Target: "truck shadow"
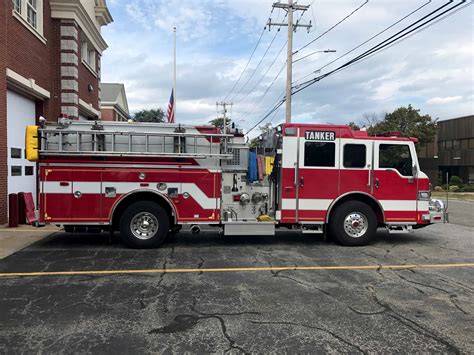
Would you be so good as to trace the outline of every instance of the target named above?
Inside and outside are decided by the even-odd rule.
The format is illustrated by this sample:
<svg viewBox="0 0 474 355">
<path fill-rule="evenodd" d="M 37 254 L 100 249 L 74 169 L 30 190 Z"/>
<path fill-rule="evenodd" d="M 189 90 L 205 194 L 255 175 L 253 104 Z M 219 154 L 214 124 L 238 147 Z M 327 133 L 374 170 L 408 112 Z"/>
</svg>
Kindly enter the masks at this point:
<svg viewBox="0 0 474 355">
<path fill-rule="evenodd" d="M 187 231 L 182 232 L 169 236 L 162 247 L 203 247 L 222 246 L 283 245 L 298 245 L 314 247 L 321 246 L 327 246 L 342 247 L 335 243 L 327 240 L 323 234 L 309 235 L 294 231 L 279 231 L 273 236 L 226 236 L 219 234 L 217 230 L 207 230 L 195 235 Z M 99 248 L 127 249 L 121 242 L 119 233 L 114 233 L 111 240 L 108 233 L 67 233 L 63 232 L 55 234 L 36 244 L 35 247 L 70 249 Z M 432 238 L 424 233 L 423 235 L 417 232 L 408 234 L 391 234 L 380 228 L 376 237 L 369 245 L 380 244 L 402 244 L 419 243 L 430 244 L 432 240 L 437 242 L 438 238 Z"/>
</svg>

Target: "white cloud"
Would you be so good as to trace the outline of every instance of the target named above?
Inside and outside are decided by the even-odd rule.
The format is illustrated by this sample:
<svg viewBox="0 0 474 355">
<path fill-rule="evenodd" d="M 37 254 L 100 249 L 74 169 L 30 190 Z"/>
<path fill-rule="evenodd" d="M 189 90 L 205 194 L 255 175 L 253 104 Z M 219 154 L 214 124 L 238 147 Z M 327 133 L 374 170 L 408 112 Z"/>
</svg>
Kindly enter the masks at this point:
<svg viewBox="0 0 474 355">
<path fill-rule="evenodd" d="M 426 101 L 427 104 L 446 104 L 450 103 L 459 102 L 461 99 L 462 101 L 462 96 L 449 96 L 447 97 L 435 97 L 431 98 Z"/>
<path fill-rule="evenodd" d="M 215 102 L 222 100 L 234 85 L 245 65 L 267 19 L 273 0 L 115 0 L 109 3 L 115 22 L 103 30 L 109 46 L 102 59 L 102 81 L 125 82 L 131 111 L 153 107 L 167 107 L 172 83 L 172 27 L 178 24 L 178 66 L 177 121 L 203 123 L 215 116 Z M 365 112 L 387 112 L 409 104 L 434 117 L 449 118 L 473 113 L 474 40 L 470 31 L 474 18 L 472 11 L 468 8 L 411 37 L 405 41 L 323 80 L 293 96 L 293 121 L 346 123 L 350 121 L 359 121 Z M 294 81 L 305 76 L 351 49 L 423 4 L 427 0 L 371 1 L 349 19 L 302 51 L 299 56 L 321 49 L 336 49 L 337 53 L 315 55 L 295 64 L 293 72 Z M 286 53 L 282 53 L 269 73 L 254 90 L 250 90 L 263 75 L 286 40 L 286 29 L 282 28 L 261 66 L 238 97 L 234 98 L 233 115 L 246 128 L 253 126 L 272 106 L 284 91 L 285 70 L 262 100 L 262 95 L 286 59 Z M 313 3 L 314 18 L 311 10 L 305 14 L 303 21 L 313 20 L 314 30 L 310 35 L 301 29 L 294 35 L 294 50 L 313 39 L 360 5 L 364 1 L 340 0 L 318 0 Z M 439 6 L 433 2 L 388 32 L 322 70 L 323 74 L 352 58 Z M 276 32 L 273 27 L 271 32 L 266 31 L 249 67 L 236 89 L 236 93 L 247 80 Z M 273 117 L 274 123 L 281 122 L 284 116 L 284 105 Z M 246 114 L 255 104 L 259 103 L 253 112 Z M 301 0 L 299 4 L 309 4 L 311 0 Z M 277 10 L 271 17 L 277 19 Z"/>
</svg>

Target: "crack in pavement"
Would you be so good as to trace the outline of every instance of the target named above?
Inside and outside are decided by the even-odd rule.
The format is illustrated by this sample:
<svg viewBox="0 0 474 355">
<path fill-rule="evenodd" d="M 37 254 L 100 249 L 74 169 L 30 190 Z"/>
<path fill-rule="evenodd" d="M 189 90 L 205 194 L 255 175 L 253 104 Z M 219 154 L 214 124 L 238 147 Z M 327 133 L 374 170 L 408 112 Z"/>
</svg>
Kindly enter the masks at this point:
<svg viewBox="0 0 474 355">
<path fill-rule="evenodd" d="M 289 276 L 285 275 L 280 275 L 281 272 L 288 271 L 296 270 L 290 267 L 288 269 L 275 271 L 276 270 L 270 270 L 270 274 L 271 273 L 273 277 L 278 277 L 288 279 L 298 284 L 302 285 L 306 287 L 315 289 L 328 296 L 335 296 L 330 293 L 311 284 L 306 283 Z M 267 262 L 272 269 L 273 265 L 271 261 L 267 260 Z M 295 263 L 294 268 L 298 267 Z"/>
<path fill-rule="evenodd" d="M 461 353 L 457 347 L 441 337 L 440 335 L 436 334 L 431 330 L 424 326 L 400 314 L 393 309 L 391 305 L 380 300 L 377 295 L 375 289 L 370 285 L 366 287 L 370 293 L 373 299 L 379 306 L 383 308 L 383 312 L 378 313 L 381 314 L 387 313 L 387 315 L 394 319 L 395 319 L 408 328 L 413 330 L 416 333 L 432 339 L 444 345 L 448 350 L 450 352 L 457 354 Z"/>
<path fill-rule="evenodd" d="M 251 353 L 242 347 L 236 344 L 236 342 L 229 334 L 228 329 L 223 316 L 259 315 L 262 313 L 258 312 L 250 311 L 226 313 L 207 313 L 197 310 L 196 307 L 197 300 L 195 298 L 190 306 L 190 310 L 199 315 L 181 314 L 176 316 L 173 320 L 173 322 L 163 327 L 153 329 L 148 332 L 149 334 L 182 332 L 192 328 L 198 324 L 202 319 L 215 319 L 219 322 L 223 337 L 227 340 L 229 347 L 225 352 L 231 351 L 233 349 L 249 355 Z"/>
<path fill-rule="evenodd" d="M 311 325 L 303 324 L 294 322 L 286 321 L 257 321 L 251 320 L 250 322 L 254 324 L 271 325 L 286 325 L 297 326 L 309 329 L 318 330 L 326 333 L 330 335 L 344 344 L 356 349 L 363 354 L 368 353 L 365 351 L 356 344 L 352 343 L 333 332 L 327 329 Z"/>
</svg>

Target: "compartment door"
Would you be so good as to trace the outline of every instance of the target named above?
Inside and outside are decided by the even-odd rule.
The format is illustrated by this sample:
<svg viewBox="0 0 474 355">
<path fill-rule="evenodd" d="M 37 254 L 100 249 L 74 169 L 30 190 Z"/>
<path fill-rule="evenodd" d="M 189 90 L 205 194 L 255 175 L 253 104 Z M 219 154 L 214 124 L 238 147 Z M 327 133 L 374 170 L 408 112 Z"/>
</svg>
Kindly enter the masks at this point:
<svg viewBox="0 0 474 355">
<path fill-rule="evenodd" d="M 298 179 L 298 166 L 299 142 L 300 138 L 295 136 L 283 136 L 282 151 L 281 174 L 280 180 L 281 212 L 280 223 L 297 223 L 297 213 L 298 185 L 297 181 Z"/>
<path fill-rule="evenodd" d="M 66 222 L 70 221 L 73 201 L 72 192 L 72 173 L 70 169 L 51 168 L 46 166 L 40 168 L 40 220 L 48 223 L 53 222 Z"/>
</svg>

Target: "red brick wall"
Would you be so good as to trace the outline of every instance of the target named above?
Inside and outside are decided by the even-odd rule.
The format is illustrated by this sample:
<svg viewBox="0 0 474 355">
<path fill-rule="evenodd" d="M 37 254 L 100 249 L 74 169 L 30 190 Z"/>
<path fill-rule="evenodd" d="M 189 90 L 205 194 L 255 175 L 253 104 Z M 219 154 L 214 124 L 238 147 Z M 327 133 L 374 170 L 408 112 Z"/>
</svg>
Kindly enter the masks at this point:
<svg viewBox="0 0 474 355">
<path fill-rule="evenodd" d="M 6 78 L 5 74 L 6 70 L 6 63 L 7 43 L 6 39 L 7 21 L 6 22 L 8 11 L 12 2 L 10 1 L 2 1 L 0 4 L 0 178 L 0 224 L 3 224 L 7 222 L 7 180 L 8 173 L 7 164 L 7 131 L 6 127 L 7 123 L 6 110 L 7 89 L 6 84 Z"/>
<path fill-rule="evenodd" d="M 103 121 L 114 121 L 115 119 L 115 113 L 113 109 L 107 108 L 103 108 L 102 107 L 101 112 L 102 117 L 101 117 Z"/>
<path fill-rule="evenodd" d="M 51 12 L 48 0 L 44 2 L 43 11 L 43 17 L 44 21 L 43 28 L 43 35 L 47 40 L 46 45 L 43 43 L 20 22 L 16 17 L 12 16 L 13 7 L 12 2 L 7 0 L 8 7 L 6 17 L 8 29 L 8 38 L 7 67 L 13 70 L 24 77 L 29 78 L 34 78 L 38 85 L 50 91 L 53 79 L 53 67 L 51 62 L 52 44 L 52 22 L 50 16 Z"/>
</svg>

